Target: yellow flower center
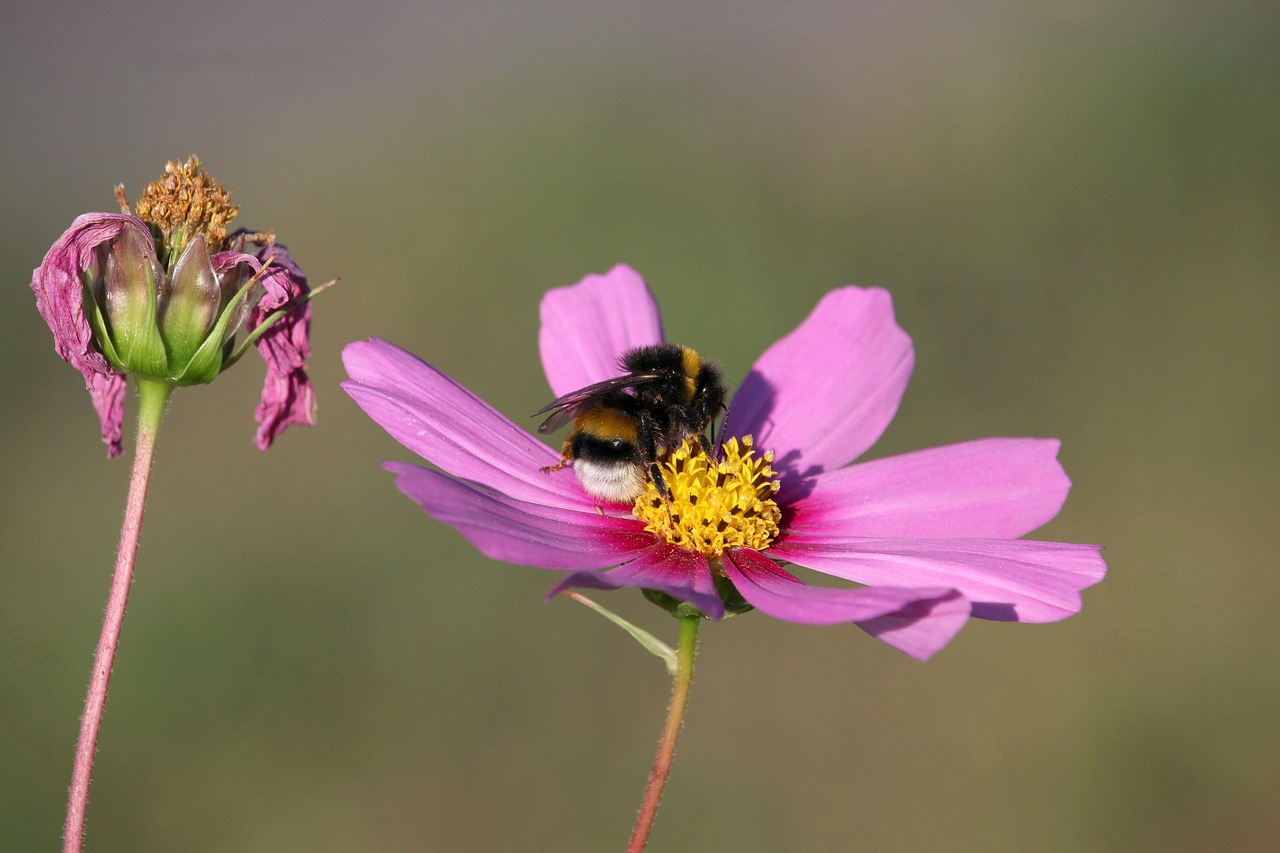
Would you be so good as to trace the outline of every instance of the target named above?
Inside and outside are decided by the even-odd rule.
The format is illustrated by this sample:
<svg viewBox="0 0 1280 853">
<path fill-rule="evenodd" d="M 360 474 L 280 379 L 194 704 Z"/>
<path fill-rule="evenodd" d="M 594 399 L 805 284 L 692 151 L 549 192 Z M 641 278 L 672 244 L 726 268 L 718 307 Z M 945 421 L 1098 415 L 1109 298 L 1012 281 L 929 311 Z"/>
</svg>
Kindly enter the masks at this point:
<svg viewBox="0 0 1280 853">
<path fill-rule="evenodd" d="M 780 509 L 773 499 L 780 487 L 771 468 L 772 451 L 755 456 L 750 435 L 740 439 L 731 438 L 722 447 L 722 459 L 714 459 L 706 453 L 697 439 L 686 440 L 683 445 L 660 461 L 659 466 L 670 497 L 665 502 L 652 481 L 635 503 L 633 515 L 646 524 L 646 530 L 681 548 L 700 552 L 709 557 L 718 557 L 728 547 L 767 548 L 779 532 Z"/>
<path fill-rule="evenodd" d="M 161 179 L 147 184 L 135 205 L 137 216 L 145 222 L 156 224 L 168 237 L 178 237 L 180 243 L 184 244 L 197 234 L 205 235 L 210 252 L 218 250 L 226 240 L 227 226 L 238 213 L 238 206 L 230 204 L 230 192 L 202 169 L 198 158 L 192 154 L 185 163 L 170 160 Z"/>
</svg>

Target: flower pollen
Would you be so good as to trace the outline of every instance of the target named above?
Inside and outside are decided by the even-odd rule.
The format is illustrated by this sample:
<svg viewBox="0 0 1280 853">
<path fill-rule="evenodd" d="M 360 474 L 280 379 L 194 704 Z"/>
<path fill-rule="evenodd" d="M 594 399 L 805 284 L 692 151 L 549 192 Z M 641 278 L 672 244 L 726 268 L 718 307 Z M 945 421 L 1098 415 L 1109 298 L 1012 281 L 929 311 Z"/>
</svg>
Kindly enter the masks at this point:
<svg viewBox="0 0 1280 853">
<path fill-rule="evenodd" d="M 683 445 L 660 461 L 659 467 L 669 494 L 665 501 L 652 481 L 648 482 L 644 493 L 636 501 L 632 514 L 646 525 L 646 529 L 676 546 L 712 557 L 719 557 L 727 547 L 744 547 L 760 550 L 767 548 L 778 534 L 781 512 L 774 499 L 779 487 L 771 467 L 772 451 L 756 456 L 752 446 L 752 436 L 744 436 L 741 440 L 732 437 L 721 447 L 723 459 L 716 459 L 706 454 L 697 438 L 686 440 Z"/>
<path fill-rule="evenodd" d="M 204 235 L 212 252 L 220 249 L 226 241 L 228 223 L 238 214 L 238 206 L 230 204 L 230 192 L 202 169 L 198 158 L 192 154 L 184 163 L 169 160 L 161 179 L 147 184 L 135 205 L 138 218 L 160 229 L 170 244 L 183 245 L 196 235 Z"/>
</svg>

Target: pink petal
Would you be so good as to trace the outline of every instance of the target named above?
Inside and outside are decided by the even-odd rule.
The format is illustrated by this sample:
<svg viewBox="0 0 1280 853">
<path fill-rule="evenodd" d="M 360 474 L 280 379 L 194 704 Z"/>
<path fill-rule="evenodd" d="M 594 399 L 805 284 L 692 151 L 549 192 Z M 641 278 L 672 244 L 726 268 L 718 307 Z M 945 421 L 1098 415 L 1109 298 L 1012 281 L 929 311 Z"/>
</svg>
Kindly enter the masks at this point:
<svg viewBox="0 0 1280 853">
<path fill-rule="evenodd" d="M 348 344 L 342 355 L 350 379 L 341 385 L 371 417 L 398 441 L 447 473 L 530 503 L 596 512 L 594 504 L 586 495 L 570 468 L 545 475 L 540 468 L 558 463 L 559 455 L 454 381 L 411 354 L 386 341 L 375 339 Z"/>
<path fill-rule="evenodd" d="M 605 516 L 598 513 L 528 504 L 411 463 L 387 462 L 383 467 L 397 475 L 396 488 L 422 506 L 429 516 L 456 528 L 480 551 L 493 559 L 550 569 L 600 568 L 617 564 L 651 547 L 656 539 L 633 519 Z"/>
<path fill-rule="evenodd" d="M 1055 621 L 1077 613 L 1081 607 L 1079 591 L 1101 580 L 1106 571 L 1098 546 L 1024 540 L 974 539 L 869 539 L 827 536 L 810 539 L 789 535 L 773 544 L 770 556 L 856 582 L 874 586 L 937 586 L 957 589 L 973 603 L 972 616 L 1003 621 L 1040 622 Z"/>
<path fill-rule="evenodd" d="M 589 275 L 576 285 L 552 289 L 544 295 L 540 307 L 541 323 L 539 347 L 544 369 L 554 397 L 559 397 L 593 383 L 621 375 L 619 357 L 627 349 L 663 342 L 662 324 L 657 304 L 639 274 L 628 266 L 619 264 L 603 275 Z"/>
<path fill-rule="evenodd" d="M 1055 439 L 993 438 L 925 450 L 853 465 L 816 477 L 805 484 L 810 490 L 789 505 L 794 515 L 788 526 L 790 533 L 807 536 L 828 533 L 846 536 L 922 538 L 961 537 L 1011 539 L 1024 535 L 1054 518 L 1065 500 L 1071 484 L 1056 457 L 1060 442 Z M 786 486 L 785 480 L 781 500 L 787 501 Z"/>
<path fill-rule="evenodd" d="M 894 613 L 857 623 L 859 627 L 875 638 L 919 660 L 926 660 L 950 642 L 971 615 L 971 604 L 962 594 L 953 591 L 949 598 L 917 601 Z"/>
<path fill-rule="evenodd" d="M 255 420 L 260 424 L 255 439 L 257 447 L 264 451 L 287 426 L 295 424 L 311 426 L 316 422 L 316 397 L 305 368 L 305 361 L 309 356 L 310 303 L 303 298 L 309 291 L 306 278 L 282 244 L 271 244 L 257 252 L 257 258 L 267 268 L 260 280 L 266 292 L 250 312 L 248 326 L 250 332 L 275 310 L 290 306 L 286 314 L 272 325 L 254 344 L 268 365 L 260 402 L 255 411 Z"/>
<path fill-rule="evenodd" d="M 717 592 L 707 559 L 699 553 L 677 548 L 660 541 L 635 559 L 614 569 L 603 572 L 584 571 L 568 574 L 548 592 L 548 598 L 570 587 L 601 589 L 615 589 L 626 587 L 659 590 L 679 600 L 692 604 L 714 621 L 724 616 L 724 606 Z"/>
<path fill-rule="evenodd" d="M 946 644 L 964 624 L 969 615 L 969 603 L 956 590 L 944 588 L 915 589 L 895 587 L 868 587 L 853 589 L 834 589 L 808 586 L 776 565 L 773 561 L 750 549 L 730 549 L 725 552 L 723 562 L 727 575 L 743 598 L 762 612 L 775 618 L 799 623 L 823 625 L 854 622 L 875 636 L 919 659 L 926 659 Z"/>
<path fill-rule="evenodd" d="M 126 394 L 126 381 L 123 375 L 114 373 L 110 375 L 94 374 L 86 380 L 91 396 L 91 400 L 100 420 L 102 438 L 108 447 L 108 458 L 117 458 L 123 454 L 122 443 L 122 426 L 124 415 L 124 402 Z"/>
<path fill-rule="evenodd" d="M 828 293 L 799 327 L 769 348 L 756 363 L 732 401 L 728 418 L 729 431 L 735 435 L 753 434 L 757 449 L 775 451 L 781 469 L 807 474 L 839 468 L 865 451 L 878 439 L 896 411 L 914 365 L 911 339 L 895 324 L 890 296 L 885 290 L 846 287 Z"/>
<path fill-rule="evenodd" d="M 126 228 L 134 229 L 150 260 L 154 263 L 154 245 L 147 227 L 137 218 L 120 214 L 91 213 L 79 216 L 51 247 L 40 266 L 33 271 L 31 288 L 36 297 L 38 310 L 54 334 L 55 349 L 61 357 L 82 373 L 99 417 L 103 438 L 108 446 L 108 456 L 114 458 L 123 454 L 120 436 L 123 416 L 124 377 L 115 370 L 99 350 L 84 310 L 82 272 L 97 272 L 95 249 L 118 235 Z"/>
</svg>

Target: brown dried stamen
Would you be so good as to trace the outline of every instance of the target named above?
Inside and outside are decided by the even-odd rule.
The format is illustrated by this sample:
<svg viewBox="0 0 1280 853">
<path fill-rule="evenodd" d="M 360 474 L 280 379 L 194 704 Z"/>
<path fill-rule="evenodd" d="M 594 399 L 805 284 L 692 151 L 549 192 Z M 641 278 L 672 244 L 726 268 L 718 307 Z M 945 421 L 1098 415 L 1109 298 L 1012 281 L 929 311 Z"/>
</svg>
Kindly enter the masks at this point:
<svg viewBox="0 0 1280 853">
<path fill-rule="evenodd" d="M 230 192 L 201 168 L 199 159 L 192 154 L 185 163 L 170 160 L 161 179 L 147 184 L 135 205 L 137 217 L 157 226 L 166 236 L 184 244 L 196 235 L 204 235 L 211 251 L 221 250 L 226 240 L 228 225 L 238 212 L 238 207 L 230 203 Z"/>
</svg>

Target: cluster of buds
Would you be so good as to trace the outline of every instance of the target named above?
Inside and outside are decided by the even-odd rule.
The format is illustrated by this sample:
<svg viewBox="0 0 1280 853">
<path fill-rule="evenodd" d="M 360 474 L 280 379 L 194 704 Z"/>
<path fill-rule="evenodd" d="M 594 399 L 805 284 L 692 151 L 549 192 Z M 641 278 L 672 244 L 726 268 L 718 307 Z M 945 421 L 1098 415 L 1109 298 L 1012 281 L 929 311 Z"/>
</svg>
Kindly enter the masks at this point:
<svg viewBox="0 0 1280 853">
<path fill-rule="evenodd" d="M 267 362 L 267 375 L 257 412 L 257 446 L 263 450 L 289 425 L 315 423 L 315 396 L 304 366 L 309 353 L 310 293 L 305 275 L 271 233 L 226 230 L 238 211 L 228 192 L 203 170 L 194 155 L 184 163 L 168 162 L 163 178 L 147 185 L 131 212 L 122 186 L 115 190 L 121 213 L 84 213 L 52 246 L 31 280 L 40 312 L 53 332 L 58 353 L 83 374 L 97 410 L 109 456 L 120 456 L 126 376 L 180 386 L 208 383 L 238 360 L 252 343 Z"/>
</svg>

